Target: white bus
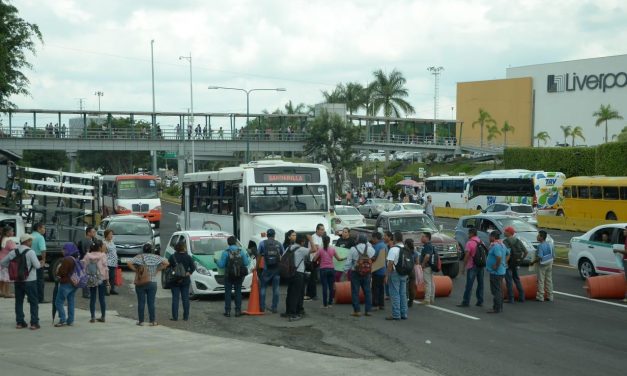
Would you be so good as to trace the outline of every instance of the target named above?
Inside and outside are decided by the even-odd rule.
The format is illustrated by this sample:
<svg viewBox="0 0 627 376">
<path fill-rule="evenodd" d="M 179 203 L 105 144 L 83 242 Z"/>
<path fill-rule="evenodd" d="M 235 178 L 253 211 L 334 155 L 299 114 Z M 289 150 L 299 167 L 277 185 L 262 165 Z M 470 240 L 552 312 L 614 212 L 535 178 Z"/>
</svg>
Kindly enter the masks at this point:
<svg viewBox="0 0 627 376">
<path fill-rule="evenodd" d="M 430 177 L 425 179 L 425 195 L 431 195 L 433 206 L 438 207 L 467 208 L 468 199 L 467 188 L 470 177 L 466 176 L 457 176 L 442 175 Z"/>
<path fill-rule="evenodd" d="M 276 240 L 283 242 L 285 233 L 291 229 L 299 233 L 312 234 L 319 223 L 323 224 L 330 233 L 330 208 L 333 191 L 326 166 L 316 164 L 287 162 L 279 160 L 262 160 L 234 167 L 223 168 L 218 171 L 190 173 L 184 175 L 182 209 L 177 225 L 179 229 L 192 230 L 221 230 L 234 234 L 246 247 L 249 241 L 253 241 L 257 244 L 266 237 L 266 231 L 271 228 L 276 231 Z"/>
<path fill-rule="evenodd" d="M 157 184 L 155 176 L 145 175 L 105 175 L 101 177 L 102 217 L 114 214 L 134 214 L 146 218 L 158 228 L 160 224 L 162 212 L 161 201 L 159 197 Z"/>
</svg>

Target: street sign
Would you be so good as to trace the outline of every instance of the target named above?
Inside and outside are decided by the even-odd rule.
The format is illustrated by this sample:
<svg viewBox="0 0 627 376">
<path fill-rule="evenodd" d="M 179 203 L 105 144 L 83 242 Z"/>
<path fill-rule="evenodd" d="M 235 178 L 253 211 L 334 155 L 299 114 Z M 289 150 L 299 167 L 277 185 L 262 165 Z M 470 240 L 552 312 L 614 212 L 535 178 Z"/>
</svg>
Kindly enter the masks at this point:
<svg viewBox="0 0 627 376">
<path fill-rule="evenodd" d="M 418 170 L 420 180 L 421 179 L 423 179 L 425 174 L 425 169 L 422 167 L 421 166 Z"/>
<path fill-rule="evenodd" d="M 385 185 L 385 180 L 384 178 L 380 178 L 379 181 L 379 185 L 381 186 Z"/>
<path fill-rule="evenodd" d="M 356 172 L 357 178 L 361 179 L 362 177 L 362 167 L 360 166 L 356 168 Z"/>
<path fill-rule="evenodd" d="M 177 153 L 173 152 L 165 152 L 163 156 L 164 159 L 176 159 L 177 157 Z"/>
</svg>

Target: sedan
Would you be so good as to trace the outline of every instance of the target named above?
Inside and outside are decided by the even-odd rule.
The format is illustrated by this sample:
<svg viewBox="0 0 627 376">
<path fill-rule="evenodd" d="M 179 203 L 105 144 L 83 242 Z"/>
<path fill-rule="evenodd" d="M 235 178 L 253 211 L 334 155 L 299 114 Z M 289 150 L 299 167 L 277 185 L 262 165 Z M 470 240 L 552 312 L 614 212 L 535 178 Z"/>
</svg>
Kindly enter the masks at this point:
<svg viewBox="0 0 627 376">
<path fill-rule="evenodd" d="M 358 209 L 361 214 L 370 218 L 375 218 L 384 211 L 388 211 L 393 205 L 393 203 L 387 200 L 383 199 L 367 199 L 364 204 L 360 205 Z"/>
<path fill-rule="evenodd" d="M 617 223 L 597 226 L 586 233 L 582 235 L 571 238 L 568 256 L 570 265 L 577 268 L 582 279 L 601 274 L 611 274 L 623 272 L 622 259 L 619 265 L 619 259 L 613 251 L 613 249 L 617 249 L 624 250 L 625 236 L 623 229 L 627 226 L 627 223 Z M 623 254 L 618 254 L 621 260 Z"/>
<path fill-rule="evenodd" d="M 534 225 L 537 225 L 537 220 L 536 213 L 531 205 L 526 204 L 510 203 L 498 203 L 487 206 L 482 212 L 488 214 L 499 214 L 516 216 Z"/>
<path fill-rule="evenodd" d="M 120 265 L 124 265 L 134 257 L 142 252 L 142 248 L 144 244 L 148 243 L 152 244 L 155 253 L 160 254 L 160 235 L 158 231 L 154 229 L 154 224 L 152 224 L 145 218 L 133 215 L 114 215 L 104 218 L 101 222 L 96 233 L 97 238 L 103 240 L 105 230 L 109 229 L 113 231 L 115 245 Z"/>
<path fill-rule="evenodd" d="M 366 226 L 365 218 L 356 208 L 352 206 L 336 205 L 334 210 L 335 216 L 331 220 L 331 222 L 334 232 L 338 232 L 345 228 L 359 227 Z"/>
<path fill-rule="evenodd" d="M 420 213 L 424 213 L 424 208 L 422 205 L 414 203 L 397 203 L 388 211 L 392 212 L 403 211 L 401 212 L 410 211 Z"/>
<path fill-rule="evenodd" d="M 187 253 L 192 257 L 195 266 L 195 270 L 191 276 L 191 285 L 190 294 L 195 295 L 215 295 L 224 293 L 224 270 L 218 268 L 217 261 L 221 256 L 222 252 L 228 248 L 227 239 L 231 234 L 221 231 L 210 231 L 203 230 L 199 231 L 178 231 L 173 234 L 165 250 L 164 257 L 167 258 L 175 252 L 174 246 L 181 241 L 186 243 Z M 251 288 L 252 280 L 252 271 L 254 266 L 252 260 L 249 266 L 249 273 L 244 279 L 242 286 L 242 292 L 249 293 Z M 165 282 L 165 274 L 161 272 L 162 287 L 167 288 Z M 241 247 L 238 241 L 237 245 Z"/>
</svg>

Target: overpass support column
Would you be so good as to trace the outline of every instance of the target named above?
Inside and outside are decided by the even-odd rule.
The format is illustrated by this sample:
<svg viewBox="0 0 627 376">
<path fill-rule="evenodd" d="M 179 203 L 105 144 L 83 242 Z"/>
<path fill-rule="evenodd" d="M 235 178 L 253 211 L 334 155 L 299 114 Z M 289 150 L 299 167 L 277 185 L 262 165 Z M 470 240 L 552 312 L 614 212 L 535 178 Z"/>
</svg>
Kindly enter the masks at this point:
<svg viewBox="0 0 627 376">
<path fill-rule="evenodd" d="M 157 176 L 158 172 L 157 167 L 157 150 L 153 150 L 151 151 L 152 161 L 152 174 L 153 176 Z"/>
<path fill-rule="evenodd" d="M 76 167 L 77 151 L 67 151 L 66 153 L 68 158 L 70 161 L 70 172 L 74 173 L 75 171 L 76 173 Z"/>
</svg>

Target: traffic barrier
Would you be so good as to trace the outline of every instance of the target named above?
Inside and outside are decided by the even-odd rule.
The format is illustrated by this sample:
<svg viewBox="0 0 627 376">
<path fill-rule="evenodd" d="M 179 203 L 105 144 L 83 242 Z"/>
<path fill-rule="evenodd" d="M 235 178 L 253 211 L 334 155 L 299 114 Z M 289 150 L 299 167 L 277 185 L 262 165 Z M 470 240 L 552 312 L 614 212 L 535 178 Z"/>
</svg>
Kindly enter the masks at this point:
<svg viewBox="0 0 627 376">
<path fill-rule="evenodd" d="M 451 278 L 447 276 L 434 275 L 433 280 L 435 291 L 435 297 L 447 297 L 452 293 L 453 283 Z M 424 299 L 425 295 L 425 287 L 424 282 L 417 286 L 416 287 L 416 299 Z"/>
<path fill-rule="evenodd" d="M 625 297 L 627 286 L 624 273 L 616 274 L 591 277 L 587 278 L 584 287 L 589 298 L 602 299 L 619 299 Z"/>
<path fill-rule="evenodd" d="M 530 275 L 525 275 L 520 277 L 521 284 L 524 290 L 525 300 L 535 300 L 537 291 L 537 275 L 532 274 Z M 504 300 L 508 298 L 508 294 L 505 280 L 504 278 L 501 285 Z M 518 290 L 515 284 L 513 284 L 514 299 L 518 300 L 520 295 Z M 545 299 L 547 295 L 545 291 Z"/>
<path fill-rule="evenodd" d="M 253 269 L 252 283 L 251 290 L 248 301 L 248 309 L 242 313 L 248 315 L 264 315 L 264 312 L 260 312 L 260 307 L 259 284 L 257 274 L 257 270 Z"/>
<path fill-rule="evenodd" d="M 585 232 L 599 225 L 617 223 L 617 221 L 613 221 L 588 218 L 576 218 L 561 216 L 538 215 L 537 218 L 539 228 L 544 228 L 568 231 L 580 231 Z"/>
<path fill-rule="evenodd" d="M 117 267 L 115 271 L 115 275 L 114 284 L 116 286 L 122 286 L 123 284 L 122 270 L 121 267 Z"/>
<path fill-rule="evenodd" d="M 456 208 L 444 207 L 435 207 L 434 210 L 435 217 L 454 218 L 458 219 L 463 216 L 477 214 L 481 212 L 479 210 L 471 209 Z"/>
<path fill-rule="evenodd" d="M 342 282 L 335 282 L 335 294 L 334 298 L 335 300 L 335 304 L 352 304 L 351 281 L 346 281 Z M 364 303 L 365 299 L 364 293 L 361 288 L 359 294 L 359 299 L 360 303 Z"/>
</svg>

